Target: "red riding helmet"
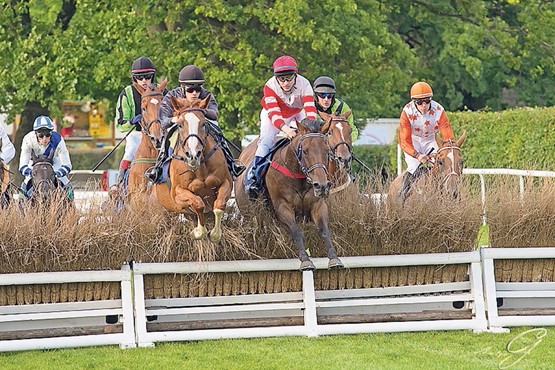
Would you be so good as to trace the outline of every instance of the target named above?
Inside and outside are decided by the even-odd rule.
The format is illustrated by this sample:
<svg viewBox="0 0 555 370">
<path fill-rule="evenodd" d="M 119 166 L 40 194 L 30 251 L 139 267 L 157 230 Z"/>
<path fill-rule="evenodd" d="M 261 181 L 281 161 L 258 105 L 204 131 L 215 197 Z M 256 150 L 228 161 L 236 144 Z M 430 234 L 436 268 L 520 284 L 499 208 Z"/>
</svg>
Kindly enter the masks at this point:
<svg viewBox="0 0 555 370">
<path fill-rule="evenodd" d="M 289 75 L 294 73 L 298 73 L 297 63 L 293 57 L 286 55 L 279 57 L 274 61 L 273 66 L 274 75 L 277 76 Z"/>
</svg>

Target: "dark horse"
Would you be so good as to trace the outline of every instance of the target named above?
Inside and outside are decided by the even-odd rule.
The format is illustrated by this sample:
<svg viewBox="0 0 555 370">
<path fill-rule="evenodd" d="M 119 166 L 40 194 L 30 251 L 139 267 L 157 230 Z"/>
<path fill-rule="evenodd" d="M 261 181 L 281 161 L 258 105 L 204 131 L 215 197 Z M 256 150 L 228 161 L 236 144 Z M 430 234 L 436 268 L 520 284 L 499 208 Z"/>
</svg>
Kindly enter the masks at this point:
<svg viewBox="0 0 555 370">
<path fill-rule="evenodd" d="M 5 208 L 9 206 L 10 200 L 10 196 L 8 190 L 9 185 L 10 185 L 9 181 L 10 179 L 8 166 L 4 162 L 0 161 L 0 181 L 1 185 L 0 190 L 0 208 Z"/>
<path fill-rule="evenodd" d="M 328 178 L 329 150 L 326 134 L 329 128 L 330 122 L 321 125 L 321 121 L 304 120 L 305 123 L 298 123 L 298 134 L 289 144 L 277 149 L 265 178 L 266 189 L 265 193 L 274 212 L 279 220 L 285 227 L 298 247 L 301 270 L 313 270 L 315 267 L 305 250 L 302 231 L 297 224 L 296 219 L 310 216 L 317 227 L 320 235 L 325 244 L 329 261 L 328 268 L 343 267 L 342 263 L 338 257 L 332 243 L 330 231 L 328 225 L 328 210 L 325 198 L 329 195 L 331 184 Z M 250 201 L 244 189 L 243 182 L 244 173 L 235 180 L 236 203 L 241 211 L 246 211 L 250 205 Z M 257 145 L 257 139 L 244 149 L 238 159 L 247 165 L 253 158 Z"/>
<path fill-rule="evenodd" d="M 46 205 L 50 205 L 51 200 L 58 199 L 63 202 L 64 207 L 72 204 L 72 200 L 67 197 L 63 183 L 57 179 L 53 165 L 53 159 L 54 151 L 51 151 L 49 156 L 42 155 L 38 156 L 33 152 L 31 153 L 33 165 L 32 167 L 31 182 L 28 186 L 32 186 L 32 191 L 29 199 L 32 205 L 36 205 L 41 204 Z"/>
</svg>

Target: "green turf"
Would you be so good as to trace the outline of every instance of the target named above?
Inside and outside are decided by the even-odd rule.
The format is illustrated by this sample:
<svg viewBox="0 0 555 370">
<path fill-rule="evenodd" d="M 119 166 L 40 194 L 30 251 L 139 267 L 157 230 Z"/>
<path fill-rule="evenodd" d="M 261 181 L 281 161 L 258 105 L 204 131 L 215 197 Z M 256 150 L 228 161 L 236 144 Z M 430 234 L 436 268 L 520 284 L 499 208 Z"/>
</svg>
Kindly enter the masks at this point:
<svg viewBox="0 0 555 370">
<path fill-rule="evenodd" d="M 477 240 L 477 248 L 482 247 L 480 246 L 485 246 L 489 245 L 489 225 L 485 224 L 487 225 L 484 225 L 480 226 L 478 233 Z"/>
<path fill-rule="evenodd" d="M 0 354 L 1 369 L 181 369 L 372 369 L 490 369 L 501 368 L 524 369 L 546 369 L 555 367 L 555 329 L 514 328 L 510 333 L 501 334 L 483 333 L 477 334 L 470 331 L 399 333 L 328 336 L 315 338 L 289 337 L 260 339 L 220 340 L 159 344 L 154 348 L 145 348 L 121 350 L 117 346 L 5 353 Z"/>
</svg>

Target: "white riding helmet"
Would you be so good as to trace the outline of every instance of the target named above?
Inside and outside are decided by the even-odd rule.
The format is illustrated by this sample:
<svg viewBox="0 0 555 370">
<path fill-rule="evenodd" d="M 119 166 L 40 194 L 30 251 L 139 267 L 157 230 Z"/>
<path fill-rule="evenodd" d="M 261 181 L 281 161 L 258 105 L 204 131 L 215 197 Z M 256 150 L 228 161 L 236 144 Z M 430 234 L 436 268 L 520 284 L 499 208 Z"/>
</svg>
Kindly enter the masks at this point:
<svg viewBox="0 0 555 370">
<path fill-rule="evenodd" d="M 35 119 L 33 126 L 33 130 L 36 131 L 40 129 L 43 129 L 54 130 L 54 126 L 51 120 L 48 116 L 40 116 Z"/>
</svg>

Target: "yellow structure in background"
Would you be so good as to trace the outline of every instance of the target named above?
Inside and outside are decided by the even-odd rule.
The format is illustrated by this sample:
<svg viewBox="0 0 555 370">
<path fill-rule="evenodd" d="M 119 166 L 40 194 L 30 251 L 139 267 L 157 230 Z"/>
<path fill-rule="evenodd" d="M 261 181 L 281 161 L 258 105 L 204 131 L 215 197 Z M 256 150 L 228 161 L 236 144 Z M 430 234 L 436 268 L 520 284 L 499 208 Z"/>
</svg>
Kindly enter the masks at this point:
<svg viewBox="0 0 555 370">
<path fill-rule="evenodd" d="M 110 120 L 106 120 L 107 104 L 101 101 L 64 101 L 61 106 L 62 115 L 60 132 L 66 141 L 77 141 L 75 142 L 87 141 L 91 142 L 92 146 L 96 146 L 98 142 L 109 142 L 113 145 L 115 141 L 114 123 Z"/>
</svg>

